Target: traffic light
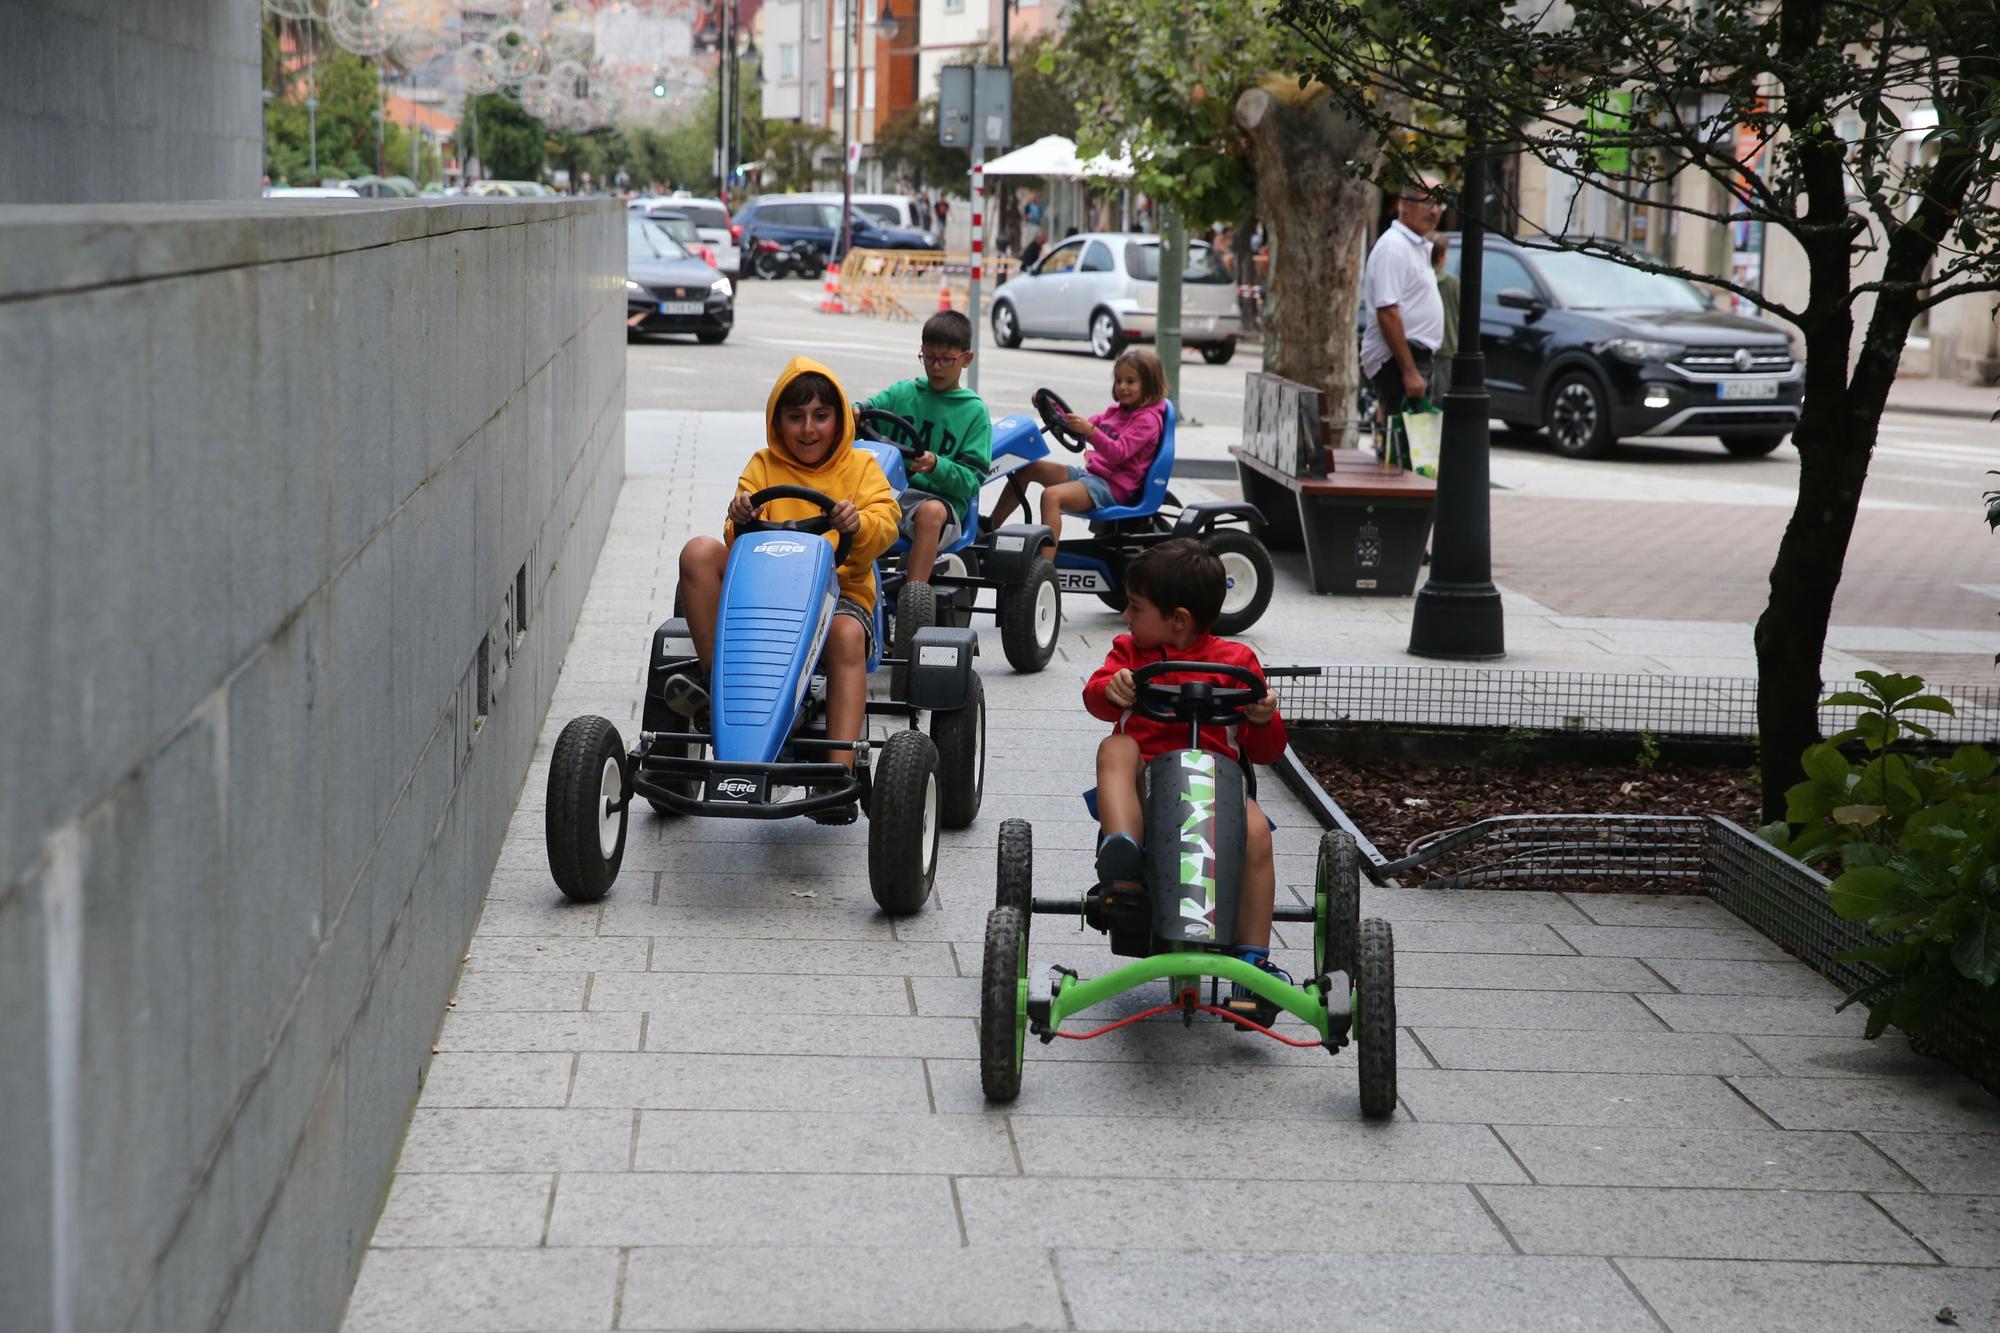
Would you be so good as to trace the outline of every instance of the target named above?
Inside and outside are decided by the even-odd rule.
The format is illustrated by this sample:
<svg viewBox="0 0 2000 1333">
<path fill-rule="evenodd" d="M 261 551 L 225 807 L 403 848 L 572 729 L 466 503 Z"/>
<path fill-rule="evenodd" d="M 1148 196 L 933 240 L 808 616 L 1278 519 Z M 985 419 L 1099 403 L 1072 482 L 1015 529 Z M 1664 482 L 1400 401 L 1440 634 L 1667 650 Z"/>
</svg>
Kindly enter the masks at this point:
<svg viewBox="0 0 2000 1333">
<path fill-rule="evenodd" d="M 667 88 L 666 82 L 663 76 L 656 76 L 652 86 L 652 94 L 655 98 L 662 99 L 666 96 Z"/>
</svg>

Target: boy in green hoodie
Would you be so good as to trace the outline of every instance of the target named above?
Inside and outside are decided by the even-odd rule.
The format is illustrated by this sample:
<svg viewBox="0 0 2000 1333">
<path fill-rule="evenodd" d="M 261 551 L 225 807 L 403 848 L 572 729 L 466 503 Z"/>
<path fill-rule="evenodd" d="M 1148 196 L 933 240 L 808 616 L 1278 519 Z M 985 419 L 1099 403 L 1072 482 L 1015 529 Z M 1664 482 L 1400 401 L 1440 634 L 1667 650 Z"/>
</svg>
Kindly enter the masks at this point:
<svg viewBox="0 0 2000 1333">
<path fill-rule="evenodd" d="M 901 533 L 910 542 L 904 571 L 909 582 L 929 583 L 938 551 L 956 540 L 963 529 L 968 505 L 973 503 L 991 465 L 991 423 L 987 407 L 976 393 L 959 385 L 971 358 L 971 323 L 964 314 L 942 310 L 928 319 L 922 329 L 920 357 L 924 375 L 895 383 L 855 406 L 881 408 L 912 420 L 918 431 L 917 444 L 923 451 L 907 463 L 911 482 L 900 498 L 903 514 Z"/>
</svg>

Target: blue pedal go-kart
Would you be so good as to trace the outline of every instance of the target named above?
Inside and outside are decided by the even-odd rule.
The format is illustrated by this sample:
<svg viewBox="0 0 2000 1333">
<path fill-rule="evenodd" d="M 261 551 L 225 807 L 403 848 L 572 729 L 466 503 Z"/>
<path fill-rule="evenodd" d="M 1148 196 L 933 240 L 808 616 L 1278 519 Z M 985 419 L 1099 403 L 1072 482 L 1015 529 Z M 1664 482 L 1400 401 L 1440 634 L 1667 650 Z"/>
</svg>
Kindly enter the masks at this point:
<svg viewBox="0 0 2000 1333">
<path fill-rule="evenodd" d="M 892 656 L 908 659 L 916 633 L 934 624 L 968 627 L 975 615 L 992 616 L 998 624 L 1004 654 L 1017 672 L 1040 672 L 1053 657 L 1061 629 L 1061 605 L 1055 567 L 1038 555 L 1048 529 L 1033 523 L 1007 525 L 994 534 L 983 531 L 976 505 L 969 505 L 962 533 L 940 549 L 929 584 L 907 582 L 902 569 L 909 542 L 900 538 L 880 563 L 885 604 L 890 610 Z M 858 447 L 871 450 L 899 495 L 908 487 L 907 461 L 922 451 L 915 423 L 884 409 L 868 407 L 857 410 Z M 980 590 L 992 589 L 991 605 L 980 605 Z"/>
<path fill-rule="evenodd" d="M 1123 573 L 1130 561 L 1150 546 L 1177 536 L 1198 539 L 1222 560 L 1227 584 L 1224 605 L 1212 629 L 1221 636 L 1241 633 L 1261 618 L 1272 596 L 1274 569 L 1269 552 L 1255 533 L 1266 521 L 1254 504 L 1241 501 L 1206 501 L 1182 504 L 1168 488 L 1175 461 L 1176 408 L 1168 400 L 1161 446 L 1133 503 L 1081 512 L 1090 525 L 1090 537 L 1061 540 L 1055 562 L 1057 582 L 1063 592 L 1090 592 L 1116 611 L 1125 608 Z M 1026 502 L 1021 481 L 1013 475 L 1023 465 L 1050 455 L 1044 432 L 1071 452 L 1082 453 L 1087 442 L 1070 430 L 1064 418 L 1072 409 L 1055 391 L 1042 387 L 1032 397 L 1039 419 L 1023 414 L 1008 415 L 993 425 L 993 469 L 988 480 L 998 480 Z"/>
<path fill-rule="evenodd" d="M 983 794 L 985 722 L 983 688 L 973 665 L 978 640 L 971 630 L 935 625 L 913 636 L 908 664 L 872 655 L 868 667 L 908 667 L 888 699 L 869 699 L 866 717 L 893 716 L 905 725 L 883 740 L 833 741 L 825 733 L 825 678 L 818 665 L 838 597 L 837 568 L 852 543 L 844 533 L 836 547 L 825 541 L 835 500 L 810 488 L 776 485 L 749 497 L 756 510 L 777 498 L 801 499 L 822 509 L 819 517 L 785 523 L 756 518 L 739 526 L 725 566 L 709 688 L 704 694 L 688 625 L 676 616 L 654 631 L 638 745 L 628 751 L 611 721 L 594 715 L 574 718 L 554 746 L 546 796 L 546 837 L 551 872 L 564 895 L 584 902 L 602 897 L 619 872 L 633 798 L 643 798 L 658 814 L 747 819 L 819 816 L 823 822 L 849 822 L 855 806 L 869 817 L 868 868 L 872 894 L 883 911 L 902 914 L 921 910 L 934 884 L 939 827 L 963 828 L 975 819 Z M 852 773 L 830 756 L 849 748 L 856 754 Z M 882 643 L 879 594 L 875 643 Z"/>
<path fill-rule="evenodd" d="M 1336 829 L 1321 838 L 1313 907 L 1274 906 L 1274 922 L 1312 922 L 1314 976 L 1296 985 L 1235 956 L 1237 910 L 1246 827 L 1245 796 L 1254 796 L 1254 770 L 1199 747 L 1201 726 L 1233 726 L 1267 687 L 1257 673 L 1232 665 L 1171 661 L 1147 665 L 1134 673 L 1135 713 L 1189 727 L 1189 747 L 1157 755 L 1145 768 L 1142 844 L 1110 839 L 1098 853 L 1097 883 L 1079 897 L 1036 897 L 1032 887 L 1032 828 L 1025 820 L 1006 819 L 999 830 L 996 900 L 985 927 L 979 1030 L 981 1081 L 988 1100 L 1010 1102 L 1019 1094 L 1028 1035 L 1048 1044 L 1058 1038 L 1093 1039 L 1152 1017 L 1176 1013 L 1189 1025 L 1200 1012 L 1289 1044 L 1338 1050 L 1357 1045 L 1361 1110 L 1372 1119 L 1392 1115 L 1397 1099 L 1393 933 L 1387 920 L 1360 918 L 1360 858 L 1352 837 Z M 1042 914 L 1078 919 L 1108 935 L 1112 954 L 1137 960 L 1091 980 L 1060 964 L 1037 970 L 1030 966 L 1030 921 Z M 1164 1002 L 1085 1031 L 1063 1031 L 1065 1020 L 1120 993 L 1165 980 Z M 1162 674 L 1199 672 L 1242 682 L 1230 687 L 1207 680 L 1161 683 Z M 1281 1013 L 1296 1017 L 1311 1031 L 1308 1039 L 1290 1036 L 1274 1028 Z M 1220 982 L 1241 983 L 1254 1000 L 1221 1000 Z"/>
</svg>

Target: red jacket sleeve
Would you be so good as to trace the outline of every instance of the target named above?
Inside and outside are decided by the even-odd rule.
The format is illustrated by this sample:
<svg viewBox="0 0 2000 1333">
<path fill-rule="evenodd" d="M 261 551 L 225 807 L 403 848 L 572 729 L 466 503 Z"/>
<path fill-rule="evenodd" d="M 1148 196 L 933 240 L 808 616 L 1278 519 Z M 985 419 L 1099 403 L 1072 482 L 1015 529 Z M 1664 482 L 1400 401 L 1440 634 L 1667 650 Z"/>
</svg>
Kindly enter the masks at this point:
<svg viewBox="0 0 2000 1333">
<path fill-rule="evenodd" d="M 1107 691 L 1110 680 L 1119 670 L 1135 668 L 1136 664 L 1129 635 L 1122 634 L 1115 637 L 1111 650 L 1103 664 L 1092 675 L 1083 688 L 1083 699 L 1086 709 L 1092 716 L 1105 721 L 1117 722 L 1124 710 L 1108 699 Z"/>
<path fill-rule="evenodd" d="M 1275 712 L 1270 721 L 1262 726 L 1243 725 L 1238 732 L 1243 757 L 1254 764 L 1268 765 L 1280 759 L 1288 745 L 1286 728 L 1281 715 Z M 1245 645 L 1225 641 L 1235 650 L 1227 660 L 1254 671 L 1261 677 L 1265 676 L 1264 668 L 1253 650 Z"/>
</svg>

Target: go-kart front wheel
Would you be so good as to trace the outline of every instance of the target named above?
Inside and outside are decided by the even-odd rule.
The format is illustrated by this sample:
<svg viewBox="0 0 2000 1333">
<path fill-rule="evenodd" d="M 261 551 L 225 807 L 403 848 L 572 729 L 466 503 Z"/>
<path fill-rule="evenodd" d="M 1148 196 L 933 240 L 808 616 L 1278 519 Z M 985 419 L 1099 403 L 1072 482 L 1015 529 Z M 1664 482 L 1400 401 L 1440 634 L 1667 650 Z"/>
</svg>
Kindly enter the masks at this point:
<svg viewBox="0 0 2000 1333">
<path fill-rule="evenodd" d="M 1054 653 L 1061 629 L 1062 603 L 1055 566 L 1047 560 L 1037 557 L 1021 582 L 1001 589 L 999 620 L 1004 654 L 1017 672 L 1034 673 L 1044 669 Z"/>
<path fill-rule="evenodd" d="M 1016 909 L 1025 916 L 1032 911 L 1032 825 L 1024 819 L 1011 818 L 1003 821 L 999 832 L 996 883 L 996 906 Z"/>
<path fill-rule="evenodd" d="M 1274 565 L 1264 544 L 1253 535 L 1238 528 L 1217 527 L 1203 537 L 1203 544 L 1222 561 L 1225 574 L 1225 597 L 1221 611 L 1213 625 L 1213 632 L 1218 635 L 1238 635 L 1256 622 L 1268 607 L 1274 588 Z"/>
<path fill-rule="evenodd" d="M 1012 907 L 998 907 L 989 912 L 986 924 L 981 985 L 980 1034 L 980 1068 L 983 1093 L 989 1101 L 1011 1102 L 1019 1095 L 1028 1025 L 1027 949 L 1029 936 L 1029 915 Z"/>
<path fill-rule="evenodd" d="M 1351 986 L 1356 978 L 1360 925 L 1360 887 L 1359 850 L 1351 834 L 1339 829 L 1325 831 L 1319 845 L 1316 875 L 1314 930 L 1314 968 L 1321 976 L 1337 970 L 1345 973 Z"/>
<path fill-rule="evenodd" d="M 616 727 L 604 717 L 585 715 L 568 722 L 554 747 L 545 800 L 545 836 L 551 873 L 563 895 L 577 902 L 601 899 L 618 874 L 625 845 L 629 812 L 626 753 Z"/>
<path fill-rule="evenodd" d="M 900 915 L 920 911 L 933 887 L 940 820 L 940 798 L 937 749 L 930 737 L 916 730 L 903 730 L 891 736 L 875 769 L 869 806 L 869 869 L 871 892 L 882 911 Z"/>
<path fill-rule="evenodd" d="M 975 672 L 971 674 L 963 705 L 955 709 L 933 711 L 929 725 L 938 756 L 941 825 L 953 829 L 967 828 L 975 819 L 982 803 L 986 734 L 986 714 L 981 677 Z"/>
<path fill-rule="evenodd" d="M 1397 1100 L 1397 1033 L 1395 1003 L 1393 934 L 1389 921 L 1371 917 L 1360 922 L 1354 1021 L 1358 1054 L 1360 1099 L 1363 1116 L 1379 1120 L 1393 1114 Z"/>
</svg>

